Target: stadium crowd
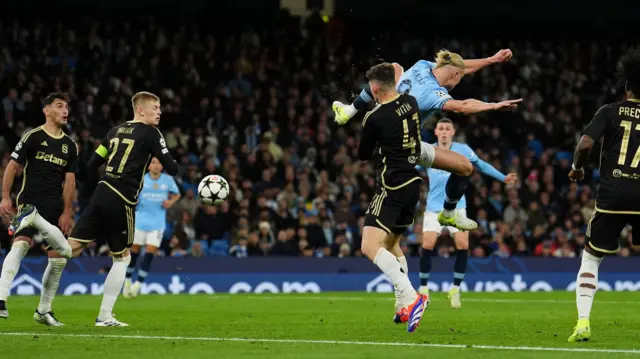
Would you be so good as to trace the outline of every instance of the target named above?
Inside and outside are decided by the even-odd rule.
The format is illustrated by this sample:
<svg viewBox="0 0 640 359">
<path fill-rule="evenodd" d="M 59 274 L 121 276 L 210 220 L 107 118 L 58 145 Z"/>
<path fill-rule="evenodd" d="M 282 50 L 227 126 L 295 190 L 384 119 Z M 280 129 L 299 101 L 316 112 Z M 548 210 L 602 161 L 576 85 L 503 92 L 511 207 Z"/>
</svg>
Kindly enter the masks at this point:
<svg viewBox="0 0 640 359">
<path fill-rule="evenodd" d="M 76 20 L 51 24 L 37 20 L 0 23 L 0 137 L 1 173 L 8 162 L 10 153 L 24 132 L 44 122 L 38 102 L 51 90 L 69 94 L 71 111 L 66 130 L 79 144 L 80 160 L 76 209 L 80 213 L 97 181 L 97 175 L 88 172 L 84 164 L 109 128 L 132 117 L 130 97 L 141 89 L 158 94 L 162 100 L 161 128 L 169 148 L 182 166 L 176 179 L 184 196 L 168 213 L 163 253 L 172 256 L 358 256 L 363 217 L 376 180 L 372 167 L 355 159 L 361 115 L 344 128 L 333 124 L 330 104 L 334 99 L 347 101 L 365 85 L 364 71 L 381 58 L 372 48 L 383 48 L 388 60 L 401 62 L 405 69 L 421 58 L 431 59 L 438 48 L 447 48 L 467 58 L 485 57 L 506 46 L 516 55 L 508 64 L 493 66 L 465 79 L 452 94 L 455 98 L 473 97 L 487 101 L 523 97 L 524 103 L 517 112 L 451 117 L 458 126 L 457 139 L 470 145 L 480 157 L 504 172 L 517 172 L 521 183 L 509 188 L 475 172 L 468 195 L 469 216 L 478 220 L 479 228 L 471 234 L 471 256 L 536 256 L 575 257 L 584 245 L 586 228 L 593 209 L 598 172 L 589 173 L 583 185 L 570 183 L 567 177 L 572 161 L 572 152 L 581 130 L 600 105 L 616 98 L 612 76 L 618 54 L 626 45 L 585 43 L 569 46 L 558 43 L 530 42 L 489 42 L 448 39 L 432 43 L 410 36 L 399 42 L 389 39 L 358 39 L 359 48 L 350 46 L 358 35 L 338 18 L 326 23 L 312 15 L 302 27 L 297 19 L 284 17 L 277 25 L 264 29 L 247 27 L 238 33 L 212 33 L 197 24 L 181 25 L 152 18 L 134 22 Z M 233 188 L 229 199 L 219 207 L 201 205 L 197 198 L 197 184 L 203 176 L 215 173 L 224 176 Z M 417 255 L 427 184 L 414 226 L 409 227 L 402 247 L 410 254 Z M 446 231 L 438 243 L 437 254 L 446 257 L 456 251 Z M 622 256 L 632 255 L 629 230 L 620 237 Z M 104 242 L 90 246 L 85 255 L 107 255 Z M 435 117 L 426 123 L 423 136 L 433 141 Z M 7 249 L 10 241 L 5 229 L 0 230 L 0 248 Z M 598 151 L 594 149 L 592 165 L 596 166 Z M 32 254 L 43 251 L 35 245 Z"/>
</svg>

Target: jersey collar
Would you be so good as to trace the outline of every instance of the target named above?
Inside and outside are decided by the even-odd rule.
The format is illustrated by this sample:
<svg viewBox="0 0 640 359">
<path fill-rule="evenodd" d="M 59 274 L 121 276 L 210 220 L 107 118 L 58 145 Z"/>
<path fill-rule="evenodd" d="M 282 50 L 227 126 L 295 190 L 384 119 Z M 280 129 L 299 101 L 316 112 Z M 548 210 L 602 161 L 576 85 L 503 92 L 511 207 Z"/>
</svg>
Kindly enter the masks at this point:
<svg viewBox="0 0 640 359">
<path fill-rule="evenodd" d="M 41 127 L 41 128 L 47 135 L 55 139 L 60 139 L 64 137 L 64 132 L 62 132 L 62 130 L 60 135 L 55 135 L 47 131 L 43 124 Z"/>
<path fill-rule="evenodd" d="M 441 87 L 443 87 L 439 82 L 433 73 L 433 69 L 435 68 L 431 68 L 430 70 L 429 68 L 429 73 L 433 80 Z"/>
</svg>

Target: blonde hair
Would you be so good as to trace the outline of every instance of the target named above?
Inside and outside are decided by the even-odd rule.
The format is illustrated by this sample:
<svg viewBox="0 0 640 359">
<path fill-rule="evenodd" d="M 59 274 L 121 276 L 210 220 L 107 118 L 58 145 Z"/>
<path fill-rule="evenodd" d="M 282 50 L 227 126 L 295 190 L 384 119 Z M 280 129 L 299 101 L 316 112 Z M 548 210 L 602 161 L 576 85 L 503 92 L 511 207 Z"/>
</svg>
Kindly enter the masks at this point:
<svg viewBox="0 0 640 359">
<path fill-rule="evenodd" d="M 133 95 L 133 96 L 131 100 L 134 111 L 135 111 L 137 105 L 138 106 L 141 102 L 148 101 L 160 101 L 160 98 L 156 95 L 152 93 L 146 91 L 142 91 Z"/>
<path fill-rule="evenodd" d="M 439 51 L 436 55 L 436 68 L 439 68 L 448 65 L 464 70 L 466 67 L 463 58 L 458 54 L 449 51 L 444 49 Z"/>
</svg>

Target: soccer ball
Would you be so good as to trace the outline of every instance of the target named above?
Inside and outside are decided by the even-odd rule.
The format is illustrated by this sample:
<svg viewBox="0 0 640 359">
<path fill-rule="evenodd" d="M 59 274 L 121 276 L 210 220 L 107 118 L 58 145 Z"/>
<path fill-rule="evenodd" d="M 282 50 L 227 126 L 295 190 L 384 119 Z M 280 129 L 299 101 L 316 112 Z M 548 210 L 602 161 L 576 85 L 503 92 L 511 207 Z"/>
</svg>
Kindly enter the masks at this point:
<svg viewBox="0 0 640 359">
<path fill-rule="evenodd" d="M 221 176 L 217 175 L 209 175 L 202 179 L 198 187 L 198 194 L 201 202 L 206 205 L 218 205 L 224 202 L 229 194 L 230 190 L 228 182 Z"/>
</svg>

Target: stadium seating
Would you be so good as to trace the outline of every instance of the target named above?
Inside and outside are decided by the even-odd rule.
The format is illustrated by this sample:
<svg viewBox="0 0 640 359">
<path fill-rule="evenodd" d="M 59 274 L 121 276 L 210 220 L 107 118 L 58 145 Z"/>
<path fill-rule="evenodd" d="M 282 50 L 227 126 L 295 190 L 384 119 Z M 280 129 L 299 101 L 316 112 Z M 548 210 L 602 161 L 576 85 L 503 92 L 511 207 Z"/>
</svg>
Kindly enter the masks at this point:
<svg viewBox="0 0 640 359">
<path fill-rule="evenodd" d="M 10 152 L 25 131 L 43 122 L 38 103 L 48 91 L 66 91 L 72 101 L 68 131 L 80 145 L 77 208 L 83 208 L 96 180 L 84 167 L 95 145 L 112 125 L 131 118 L 130 96 L 138 90 L 149 90 L 161 96 L 163 114 L 161 126 L 169 148 L 182 165 L 177 179 L 184 197 L 167 216 L 177 240 L 168 237 L 162 247 L 166 255 L 188 253 L 193 242 L 201 241 L 205 254 L 220 256 L 239 243 L 251 255 L 269 255 L 281 236 L 297 254 L 337 256 L 345 246 L 352 255 L 359 255 L 361 219 L 371 194 L 371 168 L 359 165 L 354 156 L 358 140 L 359 116 L 342 129 L 333 124 L 329 105 L 333 99 L 350 100 L 350 95 L 364 86 L 364 69 L 377 60 L 344 45 L 339 39 L 349 31 L 347 24 L 330 21 L 307 39 L 300 26 L 292 33 L 287 21 L 280 28 L 262 29 L 247 27 L 232 36 L 220 36 L 169 22 L 159 27 L 149 20 L 124 23 L 87 22 L 67 19 L 57 28 L 45 20 L 0 23 L 6 53 L 0 59 L 0 152 L 4 171 Z M 458 126 L 458 140 L 468 143 L 481 157 L 504 172 L 517 172 L 522 182 L 514 187 L 505 187 L 475 173 L 468 198 L 470 216 L 479 220 L 480 228 L 471 235 L 471 255 L 576 257 L 584 244 L 584 234 L 593 206 L 596 172 L 588 174 L 586 185 L 570 185 L 567 176 L 578 132 L 600 105 L 613 98 L 612 62 L 621 48 L 610 44 L 597 47 L 585 43 L 564 54 L 550 44 L 523 41 L 502 44 L 511 47 L 515 55 L 509 64 L 494 66 L 464 80 L 452 95 L 494 101 L 505 98 L 523 97 L 526 101 L 518 112 L 451 118 Z M 469 58 L 489 56 L 501 44 L 470 40 L 431 42 L 410 38 L 401 43 L 384 43 L 387 54 L 396 51 L 405 68 L 425 54 L 445 46 Z M 217 172 L 229 180 L 233 193 L 225 206 L 221 206 L 215 216 L 203 218 L 192 191 L 202 176 Z M 414 232 L 421 232 L 420 219 L 409 229 L 403 246 L 409 254 L 417 254 Z M 439 242 L 438 254 L 448 256 L 454 249 L 446 232 Z M 621 236 L 622 256 L 637 254 L 629 248 L 629 233 Z M 0 248 L 7 248 L 9 238 L 0 230 Z M 277 41 L 280 32 L 289 31 L 287 44 Z M 429 136 L 434 121 L 428 121 L 424 134 Z M 586 71 L 596 67 L 601 70 L 586 77 Z M 46 38 L 36 36 L 40 31 L 52 35 Z M 200 220 L 215 224 L 199 226 Z"/>
</svg>

